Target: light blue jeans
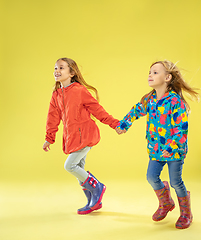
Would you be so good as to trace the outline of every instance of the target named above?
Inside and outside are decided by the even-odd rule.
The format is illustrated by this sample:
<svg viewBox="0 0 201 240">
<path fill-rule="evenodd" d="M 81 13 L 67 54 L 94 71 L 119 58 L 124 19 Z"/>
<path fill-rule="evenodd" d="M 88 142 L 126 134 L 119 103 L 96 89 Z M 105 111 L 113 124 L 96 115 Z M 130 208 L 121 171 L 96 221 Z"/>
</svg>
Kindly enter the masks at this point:
<svg viewBox="0 0 201 240">
<path fill-rule="evenodd" d="M 84 170 L 86 156 L 89 151 L 92 148 L 87 146 L 88 147 L 86 147 L 82 149 L 77 151 L 70 154 L 69 155 L 64 164 L 64 167 L 66 171 L 67 171 L 76 177 L 79 181 L 80 185 L 87 179 L 89 174 Z"/>
<path fill-rule="evenodd" d="M 178 197 L 183 197 L 187 196 L 187 192 L 186 188 L 182 179 L 182 169 L 184 161 L 185 160 L 173 161 L 166 161 L 168 162 L 160 161 L 154 161 L 150 159 L 147 171 L 147 179 L 150 184 L 153 188 L 154 190 L 158 190 L 164 188 L 164 185 L 160 178 L 160 175 L 163 168 L 166 163 L 167 163 L 169 172 L 170 184 L 175 190 Z"/>
</svg>

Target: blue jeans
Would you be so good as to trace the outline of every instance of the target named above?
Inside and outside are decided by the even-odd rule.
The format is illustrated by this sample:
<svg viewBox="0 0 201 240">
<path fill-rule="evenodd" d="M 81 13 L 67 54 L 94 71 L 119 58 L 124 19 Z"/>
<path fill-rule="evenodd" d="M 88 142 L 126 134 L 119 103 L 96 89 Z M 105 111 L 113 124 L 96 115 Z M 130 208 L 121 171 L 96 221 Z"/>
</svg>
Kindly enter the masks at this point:
<svg viewBox="0 0 201 240">
<path fill-rule="evenodd" d="M 182 169 L 184 161 L 184 160 L 164 162 L 165 161 L 154 161 L 150 159 L 147 171 L 147 179 L 150 184 L 153 188 L 154 190 L 158 190 L 164 188 L 164 185 L 160 178 L 160 175 L 163 168 L 166 163 L 168 164 L 169 176 L 170 180 L 170 184 L 175 190 L 178 197 L 183 197 L 187 196 L 187 191 L 182 179 Z"/>
</svg>

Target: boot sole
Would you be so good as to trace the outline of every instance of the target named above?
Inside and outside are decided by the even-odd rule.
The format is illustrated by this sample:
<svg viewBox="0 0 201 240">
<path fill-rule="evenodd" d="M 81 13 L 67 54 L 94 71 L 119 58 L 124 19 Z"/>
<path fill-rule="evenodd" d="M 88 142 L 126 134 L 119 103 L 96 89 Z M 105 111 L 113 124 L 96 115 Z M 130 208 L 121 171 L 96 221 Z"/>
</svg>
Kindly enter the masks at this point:
<svg viewBox="0 0 201 240">
<path fill-rule="evenodd" d="M 172 211 L 175 207 L 175 205 L 174 205 L 167 211 L 166 215 L 161 218 L 157 219 L 153 219 L 152 217 L 153 221 L 155 221 L 157 222 L 163 220 L 167 215 L 169 211 Z"/>
<path fill-rule="evenodd" d="M 103 203 L 99 204 L 97 208 L 92 210 L 93 209 L 90 209 L 86 211 L 77 211 L 77 214 L 81 215 L 85 215 L 90 213 L 96 210 L 98 210 L 102 208 L 102 204 Z"/>
<path fill-rule="evenodd" d="M 102 199 L 103 195 L 104 194 L 106 190 L 106 186 L 104 184 L 102 192 L 98 201 L 92 208 L 91 206 L 91 210 L 96 210 Z"/>
<path fill-rule="evenodd" d="M 182 226 L 178 225 L 174 226 L 178 229 L 185 229 L 189 227 L 190 227 L 191 224 L 193 220 L 193 217 L 191 217 L 190 222 L 190 224 L 186 226 Z"/>
</svg>

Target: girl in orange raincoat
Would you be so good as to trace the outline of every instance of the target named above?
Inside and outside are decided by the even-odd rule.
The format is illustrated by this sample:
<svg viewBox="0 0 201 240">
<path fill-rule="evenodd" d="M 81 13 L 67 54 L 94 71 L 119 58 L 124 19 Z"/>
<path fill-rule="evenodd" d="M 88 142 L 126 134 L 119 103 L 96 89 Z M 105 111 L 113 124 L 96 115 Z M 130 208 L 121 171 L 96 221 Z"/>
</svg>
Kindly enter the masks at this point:
<svg viewBox="0 0 201 240">
<path fill-rule="evenodd" d="M 86 83 L 82 76 L 76 63 L 72 59 L 66 58 L 61 58 L 56 61 L 54 75 L 56 83 L 55 86 L 50 103 L 46 127 L 46 141 L 43 146 L 43 150 L 47 152 L 50 148 L 50 144 L 54 144 L 56 133 L 61 120 L 62 120 L 64 126 L 63 131 L 63 149 L 64 153 L 69 155 L 64 165 L 65 169 L 77 178 L 87 198 L 88 202 L 86 206 L 77 211 L 78 214 L 87 214 L 102 207 L 101 201 L 106 188 L 104 184 L 98 181 L 90 172 L 86 172 L 84 168 L 86 156 L 89 150 L 100 141 L 100 135 L 99 130 L 95 122 L 91 118 L 91 114 L 103 123 L 108 125 L 112 128 L 115 129 L 119 121 L 108 114 L 98 102 L 90 93 L 87 89 L 93 90 L 96 94 L 96 98 L 98 99 L 98 94 L 96 89 Z"/>
</svg>

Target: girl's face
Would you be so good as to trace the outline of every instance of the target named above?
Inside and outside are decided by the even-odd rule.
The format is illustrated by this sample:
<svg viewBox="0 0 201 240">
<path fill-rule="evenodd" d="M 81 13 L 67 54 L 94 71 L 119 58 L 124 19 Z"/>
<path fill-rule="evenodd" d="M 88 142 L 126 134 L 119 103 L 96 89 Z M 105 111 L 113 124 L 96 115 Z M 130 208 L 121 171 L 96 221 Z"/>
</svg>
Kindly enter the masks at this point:
<svg viewBox="0 0 201 240">
<path fill-rule="evenodd" d="M 157 90 L 158 89 L 165 88 L 167 87 L 167 83 L 171 80 L 171 74 L 167 74 L 164 67 L 161 63 L 155 63 L 150 69 L 149 73 L 148 82 L 149 86 Z"/>
<path fill-rule="evenodd" d="M 71 78 L 74 76 L 71 72 L 70 74 L 70 69 L 67 63 L 68 62 L 62 61 L 64 60 L 60 60 L 56 62 L 55 67 L 54 73 L 55 81 L 60 82 L 62 85 L 64 87 L 70 84 L 71 82 Z"/>
</svg>

